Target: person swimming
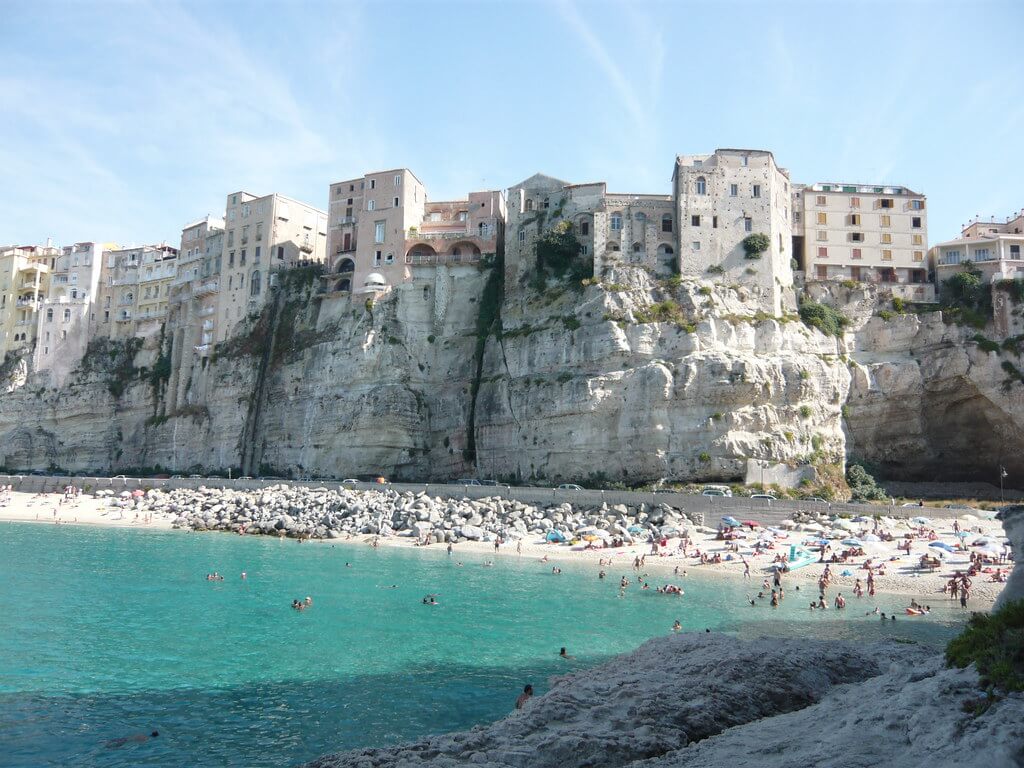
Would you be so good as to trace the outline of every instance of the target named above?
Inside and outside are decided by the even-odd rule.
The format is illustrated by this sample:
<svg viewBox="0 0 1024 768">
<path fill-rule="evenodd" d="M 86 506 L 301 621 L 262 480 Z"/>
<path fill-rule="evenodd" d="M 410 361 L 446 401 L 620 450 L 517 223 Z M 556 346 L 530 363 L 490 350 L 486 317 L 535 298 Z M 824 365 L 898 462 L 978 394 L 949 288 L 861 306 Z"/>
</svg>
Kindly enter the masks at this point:
<svg viewBox="0 0 1024 768">
<path fill-rule="evenodd" d="M 682 628 L 680 620 L 676 620 L 673 625 L 672 627 L 672 631 L 675 632 L 679 632 Z"/>
<path fill-rule="evenodd" d="M 524 688 L 523 692 L 517 699 L 515 703 L 515 709 L 522 709 L 523 707 L 533 695 L 533 685 L 527 684 Z"/>
<path fill-rule="evenodd" d="M 567 654 L 566 647 L 561 647 L 560 650 L 559 657 L 565 659 L 570 660 L 576 657 Z"/>
<path fill-rule="evenodd" d="M 159 736 L 158 730 L 154 730 L 148 734 L 142 733 L 110 740 L 104 743 L 105 748 L 119 748 L 129 743 L 141 743 Z"/>
</svg>

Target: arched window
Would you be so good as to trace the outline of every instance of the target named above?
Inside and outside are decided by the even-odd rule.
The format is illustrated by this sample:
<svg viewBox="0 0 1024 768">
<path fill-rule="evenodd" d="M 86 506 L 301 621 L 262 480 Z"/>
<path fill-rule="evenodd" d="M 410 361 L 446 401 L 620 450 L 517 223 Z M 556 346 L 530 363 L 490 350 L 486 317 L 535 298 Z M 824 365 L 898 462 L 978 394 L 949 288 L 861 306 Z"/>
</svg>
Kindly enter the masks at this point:
<svg viewBox="0 0 1024 768">
<path fill-rule="evenodd" d="M 646 223 L 646 219 L 647 217 L 645 213 L 641 211 L 642 212 L 638 212 L 634 215 L 634 219 L 642 226 Z"/>
<path fill-rule="evenodd" d="M 259 270 L 254 270 L 251 276 L 250 282 L 251 290 L 251 296 L 258 296 L 261 291 L 261 276 Z"/>
<path fill-rule="evenodd" d="M 701 195 L 707 195 L 706 186 L 706 178 L 702 176 L 697 178 L 696 183 L 696 194 Z"/>
<path fill-rule="evenodd" d="M 429 287 L 424 285 L 423 290 L 423 297 L 424 301 L 429 299 Z"/>
<path fill-rule="evenodd" d="M 613 231 L 617 231 L 622 229 L 622 216 L 621 212 L 613 212 L 610 217 L 610 229 Z"/>
<path fill-rule="evenodd" d="M 641 243 L 639 242 L 635 242 L 632 247 L 632 251 L 635 253 L 639 253 L 643 251 L 643 247 Z"/>
<path fill-rule="evenodd" d="M 487 236 L 487 224 L 482 222 L 478 224 L 478 234 L 481 238 Z"/>
<path fill-rule="evenodd" d="M 451 251 L 451 255 L 458 257 L 461 255 L 461 251 L 459 247 L 453 247 Z"/>
<path fill-rule="evenodd" d="M 355 265 L 353 260 L 349 258 L 343 258 L 339 263 L 337 268 L 337 272 L 340 273 L 354 272 Z"/>
<path fill-rule="evenodd" d="M 51 308 L 47 309 L 46 317 L 46 321 L 48 322 L 52 322 L 53 320 L 53 310 L 54 309 Z"/>
<path fill-rule="evenodd" d="M 674 254 L 674 250 L 671 245 L 663 244 L 659 246 L 659 253 L 663 255 L 670 255 Z"/>
<path fill-rule="evenodd" d="M 71 318 L 71 313 L 70 309 L 64 309 L 63 314 L 63 321 L 65 322 L 69 322 Z"/>
<path fill-rule="evenodd" d="M 673 219 L 671 214 L 664 214 L 662 217 L 662 232 L 673 232 Z"/>
</svg>

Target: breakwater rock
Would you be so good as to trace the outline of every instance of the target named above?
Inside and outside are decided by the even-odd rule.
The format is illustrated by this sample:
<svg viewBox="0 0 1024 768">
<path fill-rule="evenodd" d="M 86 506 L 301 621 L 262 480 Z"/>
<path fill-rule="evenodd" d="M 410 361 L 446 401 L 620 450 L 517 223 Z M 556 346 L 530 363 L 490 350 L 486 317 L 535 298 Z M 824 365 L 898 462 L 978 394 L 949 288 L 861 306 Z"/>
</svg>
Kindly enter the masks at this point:
<svg viewBox="0 0 1024 768">
<path fill-rule="evenodd" d="M 568 503 L 541 507 L 496 497 L 480 499 L 441 499 L 423 493 L 296 487 L 281 485 L 253 491 L 209 488 L 147 491 L 144 495 L 126 498 L 118 502 L 136 512 L 172 515 L 176 526 L 202 530 L 217 530 L 307 538 L 338 538 L 354 534 L 407 535 L 438 543 L 464 540 L 491 541 L 496 537 L 513 538 L 538 535 L 567 540 L 580 531 L 600 538 L 647 541 L 649 535 L 676 534 L 704 522 L 666 504 L 657 505 L 576 507 Z"/>
<path fill-rule="evenodd" d="M 726 636 L 701 633 L 655 638 L 634 651 L 593 669 L 554 679 L 551 691 L 494 724 L 390 748 L 358 750 L 319 758 L 308 768 L 390 768 L 394 766 L 428 766 L 438 768 L 469 764 L 494 768 L 573 768 L 587 766 L 646 768 L 677 766 L 759 765 L 768 768 L 793 764 L 792 755 L 800 755 L 799 765 L 966 765 L 1009 766 L 1024 746 L 1024 697 L 1016 694 L 998 701 L 980 718 L 964 712 L 963 701 L 979 696 L 974 670 L 947 670 L 929 649 L 893 643 L 861 643 L 768 639 L 745 641 Z"/>
</svg>

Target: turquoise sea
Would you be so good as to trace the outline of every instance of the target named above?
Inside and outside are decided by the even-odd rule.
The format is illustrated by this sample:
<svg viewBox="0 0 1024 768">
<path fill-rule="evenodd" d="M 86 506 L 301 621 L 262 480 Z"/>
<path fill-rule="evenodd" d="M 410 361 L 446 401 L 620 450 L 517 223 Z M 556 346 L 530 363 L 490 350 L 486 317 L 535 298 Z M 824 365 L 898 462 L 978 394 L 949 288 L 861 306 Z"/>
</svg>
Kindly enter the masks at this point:
<svg viewBox="0 0 1024 768">
<path fill-rule="evenodd" d="M 493 567 L 483 567 L 484 557 L 455 552 L 322 544 L 254 537 L 4 523 L 0 537 L 0 766 L 287 766 L 344 748 L 387 744 L 494 720 L 508 712 L 525 682 L 544 692 L 549 676 L 594 664 L 668 631 L 677 618 L 687 631 L 725 631 L 747 636 L 790 635 L 867 640 L 894 636 L 939 644 L 953 635 L 965 617 L 945 607 L 924 621 L 902 620 L 893 625 L 862 615 L 877 604 L 887 611 L 906 605 L 905 598 L 851 599 L 847 613 L 807 611 L 807 602 L 790 589 L 782 608 L 749 607 L 744 600 L 752 584 L 693 574 L 683 581 L 686 597 L 669 597 L 643 591 L 632 587 L 623 600 L 617 597 L 621 567 L 599 582 L 596 565 L 562 564 L 561 576 L 533 558 L 498 557 Z M 111 749 L 105 741 L 156 729 L 158 739 Z M 301 613 L 290 608 L 291 600 L 312 595 L 314 607 Z M 436 608 L 421 604 L 426 593 L 438 594 Z M 204 575 L 216 569 L 226 580 L 208 583 Z M 577 658 L 568 662 L 557 657 L 561 645 Z"/>
</svg>

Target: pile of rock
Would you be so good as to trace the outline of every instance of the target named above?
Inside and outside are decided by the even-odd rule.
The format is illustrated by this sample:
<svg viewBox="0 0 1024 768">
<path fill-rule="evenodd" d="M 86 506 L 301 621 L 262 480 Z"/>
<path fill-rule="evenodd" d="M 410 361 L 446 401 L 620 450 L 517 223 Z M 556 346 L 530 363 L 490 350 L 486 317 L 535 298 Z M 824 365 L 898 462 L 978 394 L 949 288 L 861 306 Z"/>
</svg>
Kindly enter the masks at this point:
<svg viewBox="0 0 1024 768">
<path fill-rule="evenodd" d="M 467 540 L 490 541 L 496 537 L 515 538 L 546 535 L 555 530 L 561 538 L 570 539 L 583 528 L 601 538 L 647 541 L 651 536 L 678 535 L 703 522 L 701 515 L 691 516 L 666 504 L 629 506 L 619 505 L 584 508 L 565 503 L 544 508 L 497 497 L 478 499 L 449 499 L 433 497 L 423 493 L 296 487 L 281 485 L 258 490 L 239 490 L 201 487 L 197 489 L 151 490 L 142 495 L 118 499 L 112 502 L 133 512 L 172 516 L 174 526 L 199 530 L 219 530 L 307 538 L 337 538 L 354 534 L 401 535 L 433 540 L 437 543 Z"/>
</svg>

